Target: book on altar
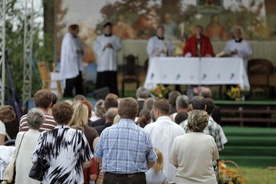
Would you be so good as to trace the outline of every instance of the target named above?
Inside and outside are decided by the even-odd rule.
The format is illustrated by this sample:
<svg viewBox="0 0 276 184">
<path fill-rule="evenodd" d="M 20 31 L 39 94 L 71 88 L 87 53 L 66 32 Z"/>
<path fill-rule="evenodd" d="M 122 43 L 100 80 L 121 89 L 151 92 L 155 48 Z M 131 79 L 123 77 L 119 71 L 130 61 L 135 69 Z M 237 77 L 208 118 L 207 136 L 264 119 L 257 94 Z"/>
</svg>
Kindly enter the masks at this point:
<svg viewBox="0 0 276 184">
<path fill-rule="evenodd" d="M 229 51 L 223 51 L 219 52 L 217 55 L 216 53 L 216 57 L 230 57 L 231 56 L 231 52 Z"/>
</svg>

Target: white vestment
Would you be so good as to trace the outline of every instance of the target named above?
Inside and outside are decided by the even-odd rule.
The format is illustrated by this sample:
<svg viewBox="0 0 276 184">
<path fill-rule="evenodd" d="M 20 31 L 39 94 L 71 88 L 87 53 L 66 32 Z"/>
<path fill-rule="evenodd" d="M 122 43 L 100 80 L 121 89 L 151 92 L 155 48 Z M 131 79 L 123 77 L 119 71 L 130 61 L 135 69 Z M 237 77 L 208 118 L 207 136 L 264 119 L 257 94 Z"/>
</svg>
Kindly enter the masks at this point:
<svg viewBox="0 0 276 184">
<path fill-rule="evenodd" d="M 235 39 L 231 39 L 233 40 L 228 41 L 225 46 L 224 51 L 230 52 L 236 50 L 237 50 L 237 54 L 231 56 L 236 57 L 244 58 L 243 59 L 245 68 L 247 71 L 247 58 L 252 54 L 252 50 L 249 44 L 246 40 L 242 40 L 241 42 L 236 42 Z"/>
<path fill-rule="evenodd" d="M 77 37 L 75 37 L 71 34 L 70 33 L 66 33 L 62 41 L 61 56 L 61 71 L 60 69 L 62 79 L 69 79 L 77 77 L 79 75 L 79 71 L 82 71 L 83 69 L 82 59 L 84 55 L 84 53 L 81 54 L 76 52 L 78 51 L 76 50 L 81 49 L 83 52 L 84 50 L 84 45 L 81 40 Z"/>
<path fill-rule="evenodd" d="M 166 40 L 159 39 L 156 35 L 152 37 L 151 37 L 148 42 L 147 47 L 147 52 L 150 58 L 151 57 L 167 57 L 167 52 L 169 57 L 170 56 L 172 55 L 172 50 L 173 50 L 171 41 L 164 39 Z M 161 52 L 162 50 L 166 52 L 165 53 Z"/>
<path fill-rule="evenodd" d="M 117 71 L 117 63 L 116 58 L 117 60 L 117 54 L 119 50 L 120 52 L 122 45 L 121 47 L 121 42 L 119 38 L 117 36 L 113 35 L 109 36 L 101 35 L 97 37 L 94 44 L 94 50 L 97 56 L 97 70 L 98 72 L 109 71 Z M 112 44 L 112 47 L 114 48 L 105 48 L 105 47 L 108 43 Z"/>
<path fill-rule="evenodd" d="M 184 134 L 184 131 L 182 127 L 181 127 L 171 120 L 171 118 L 167 116 L 160 116 L 156 121 L 156 122 L 146 125 L 144 129 L 148 132 L 152 141 L 154 147 L 156 147 L 163 153 L 164 161 L 164 171 L 167 175 L 169 183 L 175 183 L 176 171 L 176 169 L 174 165 L 170 163 L 170 158 L 171 150 L 175 137 L 179 136 Z"/>
</svg>

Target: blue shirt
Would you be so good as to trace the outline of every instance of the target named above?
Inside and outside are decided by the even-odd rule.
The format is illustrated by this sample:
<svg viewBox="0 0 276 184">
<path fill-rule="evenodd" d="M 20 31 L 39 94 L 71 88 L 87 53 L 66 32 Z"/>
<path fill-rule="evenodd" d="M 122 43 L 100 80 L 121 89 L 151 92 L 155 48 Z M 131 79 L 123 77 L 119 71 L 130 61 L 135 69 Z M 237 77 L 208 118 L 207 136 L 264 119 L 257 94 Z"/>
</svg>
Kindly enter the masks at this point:
<svg viewBox="0 0 276 184">
<path fill-rule="evenodd" d="M 157 158 L 153 148 L 151 140 L 148 134 L 141 127 L 137 126 L 133 120 L 129 119 L 121 119 L 118 124 L 112 126 L 105 129 L 100 136 L 96 149 L 94 156 L 98 158 L 102 159 L 102 172 L 106 172 L 122 174 L 128 174 L 142 172 L 146 172 L 148 169 L 147 162 L 154 162 Z"/>
</svg>

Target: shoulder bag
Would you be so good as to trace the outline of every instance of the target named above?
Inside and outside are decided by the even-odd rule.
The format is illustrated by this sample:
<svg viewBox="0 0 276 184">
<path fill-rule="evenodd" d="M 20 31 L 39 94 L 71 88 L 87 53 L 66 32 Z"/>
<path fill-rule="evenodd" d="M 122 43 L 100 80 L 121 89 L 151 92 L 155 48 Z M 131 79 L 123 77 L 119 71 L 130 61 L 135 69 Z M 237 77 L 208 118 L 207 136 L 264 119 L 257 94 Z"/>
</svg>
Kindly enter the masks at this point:
<svg viewBox="0 0 276 184">
<path fill-rule="evenodd" d="M 38 156 L 37 162 L 33 163 L 33 165 L 29 173 L 29 177 L 36 180 L 41 181 L 43 180 L 44 173 L 45 171 L 44 167 L 45 163 L 44 156 L 44 151 L 42 151 L 42 154 Z M 45 142 L 45 136 L 44 139 L 41 141 Z"/>
<path fill-rule="evenodd" d="M 15 179 L 16 169 L 15 170 L 16 164 L 16 159 L 20 150 L 21 144 L 23 139 L 26 132 L 25 132 L 22 137 L 20 141 L 20 143 L 15 155 L 16 156 L 12 158 L 5 170 L 4 175 L 3 181 L 7 182 L 5 183 L 10 183 L 10 184 L 14 183 Z"/>
</svg>

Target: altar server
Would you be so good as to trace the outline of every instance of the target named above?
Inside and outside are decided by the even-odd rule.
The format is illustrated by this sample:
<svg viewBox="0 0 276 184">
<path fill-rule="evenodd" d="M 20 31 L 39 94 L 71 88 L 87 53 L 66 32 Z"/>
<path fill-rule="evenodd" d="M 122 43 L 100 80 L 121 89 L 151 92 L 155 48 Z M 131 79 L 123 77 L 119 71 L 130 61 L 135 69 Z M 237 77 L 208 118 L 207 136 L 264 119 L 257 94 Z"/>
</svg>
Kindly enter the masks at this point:
<svg viewBox="0 0 276 184">
<path fill-rule="evenodd" d="M 171 41 L 170 40 L 166 40 L 164 36 L 165 32 L 165 30 L 163 26 L 161 25 L 159 26 L 158 26 L 156 31 L 156 35 L 150 38 L 147 45 L 147 52 L 150 58 L 151 57 L 162 57 L 171 56 L 172 54 L 172 50 L 173 50 Z"/>
<path fill-rule="evenodd" d="M 233 57 L 239 57 L 243 58 L 245 68 L 247 71 L 247 58 L 252 54 L 252 50 L 248 42 L 242 38 L 242 34 L 243 32 L 241 27 L 237 26 L 235 28 L 234 26 L 233 32 L 234 38 L 228 41 L 225 46 L 224 51 L 228 53 Z"/>
<path fill-rule="evenodd" d="M 108 22 L 103 25 L 104 30 L 104 34 L 101 35 L 96 38 L 94 45 L 94 50 L 97 56 L 97 75 L 96 88 L 98 89 L 104 87 L 109 87 L 111 93 L 113 93 L 118 94 L 117 81 L 117 55 L 118 53 L 121 49 L 121 43 L 120 39 L 116 36 L 112 34 L 112 23 Z"/>
</svg>

